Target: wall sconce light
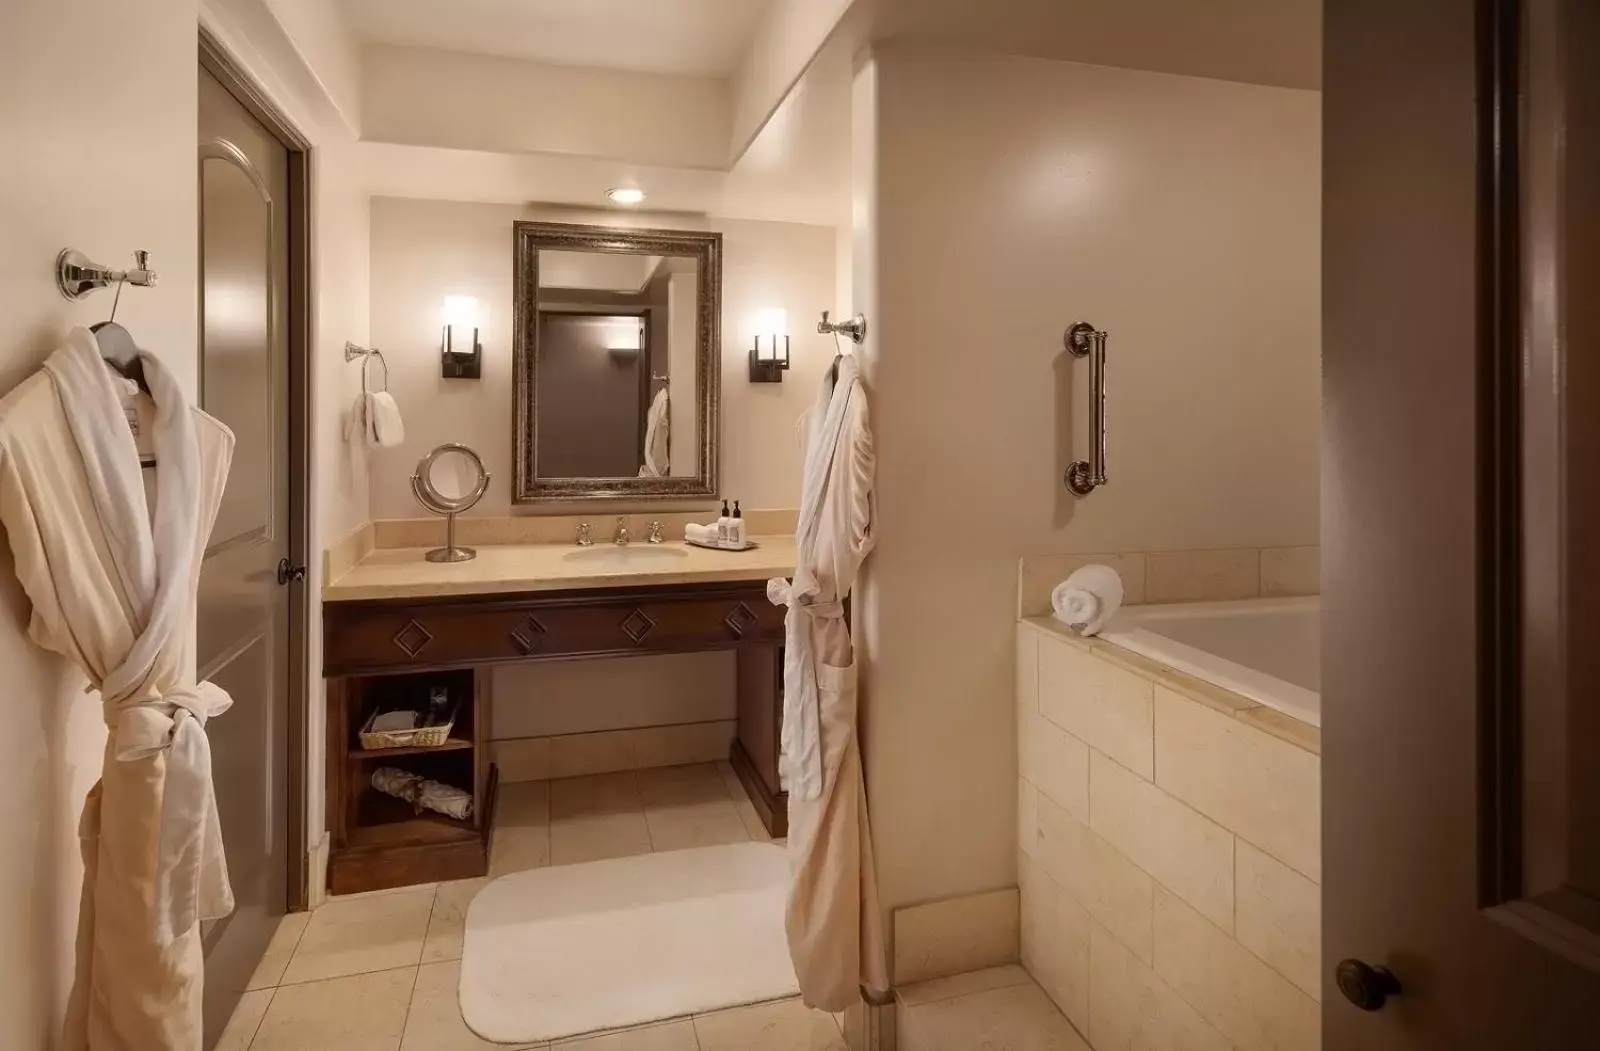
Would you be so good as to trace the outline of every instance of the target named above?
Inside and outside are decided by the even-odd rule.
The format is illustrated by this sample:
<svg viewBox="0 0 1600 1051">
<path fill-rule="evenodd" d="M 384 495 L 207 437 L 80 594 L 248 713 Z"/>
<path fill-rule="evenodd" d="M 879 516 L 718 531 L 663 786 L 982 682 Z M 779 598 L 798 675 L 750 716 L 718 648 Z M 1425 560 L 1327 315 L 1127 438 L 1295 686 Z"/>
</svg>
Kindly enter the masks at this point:
<svg viewBox="0 0 1600 1051">
<path fill-rule="evenodd" d="M 451 295 L 445 297 L 443 312 L 444 326 L 441 344 L 442 374 L 444 378 L 480 379 L 482 349 L 479 339 L 478 299 L 470 296 Z M 454 345 L 458 330 L 466 349 L 457 351 Z M 470 343 L 464 338 L 467 327 L 472 331 Z"/>
<path fill-rule="evenodd" d="M 749 353 L 749 378 L 751 383 L 765 383 L 782 382 L 784 372 L 790 368 L 789 336 L 787 330 L 787 312 L 782 309 L 766 309 L 759 313 L 754 344 Z"/>
</svg>

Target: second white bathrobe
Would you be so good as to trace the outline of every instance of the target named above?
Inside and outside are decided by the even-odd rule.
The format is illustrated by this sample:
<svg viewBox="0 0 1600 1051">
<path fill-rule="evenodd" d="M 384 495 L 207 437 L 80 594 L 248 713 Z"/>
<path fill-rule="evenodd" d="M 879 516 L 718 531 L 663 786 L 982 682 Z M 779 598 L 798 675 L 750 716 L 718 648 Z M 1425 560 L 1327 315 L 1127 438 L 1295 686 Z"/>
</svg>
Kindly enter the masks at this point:
<svg viewBox="0 0 1600 1051">
<path fill-rule="evenodd" d="M 669 459 L 670 437 L 670 400 L 668 388 L 663 387 L 655 396 L 647 412 L 640 477 L 666 477 L 670 471 Z"/>
<path fill-rule="evenodd" d="M 230 465 L 234 438 L 224 425 L 189 404 L 174 378 L 153 357 L 142 358 L 155 405 L 153 444 L 157 461 L 154 511 L 148 504 L 135 441 L 123 415 L 118 380 L 104 366 L 93 333 L 78 328 L 38 372 L 0 401 L 0 516 L 31 611 L 28 633 L 34 642 L 71 660 L 99 692 L 109 734 L 100 781 L 89 794 L 79 826 L 85 867 L 74 985 L 62 1044 L 69 1051 L 200 1051 L 203 958 L 199 921 L 225 915 L 233 908 L 215 803 L 205 722 L 231 704 L 225 691 L 191 678 L 189 653 L 200 564 Z"/>
<path fill-rule="evenodd" d="M 857 680 L 850 629 L 844 615 L 844 602 L 873 543 L 875 458 L 865 395 L 855 357 L 843 356 L 825 383 L 805 425 L 808 436 L 794 578 L 769 580 L 768 595 L 774 604 L 787 605 L 781 766 L 790 798 L 788 846 L 794 877 L 787 908 L 787 935 L 804 1002 L 812 1007 L 837 1013 L 866 996 L 880 999 L 889 986 L 857 729 Z"/>
</svg>

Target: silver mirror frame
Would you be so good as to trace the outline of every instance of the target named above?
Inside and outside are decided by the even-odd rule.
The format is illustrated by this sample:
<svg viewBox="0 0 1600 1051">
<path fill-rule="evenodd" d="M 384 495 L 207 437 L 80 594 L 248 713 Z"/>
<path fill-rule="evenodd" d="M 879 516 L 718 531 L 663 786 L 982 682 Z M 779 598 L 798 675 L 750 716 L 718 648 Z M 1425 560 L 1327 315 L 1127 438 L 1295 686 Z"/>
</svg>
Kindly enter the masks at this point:
<svg viewBox="0 0 1600 1051">
<path fill-rule="evenodd" d="M 471 448 L 459 443 L 447 443 L 437 447 L 424 456 L 411 477 L 411 488 L 418 502 L 427 510 L 446 516 L 446 543 L 444 547 L 428 551 L 424 556 L 427 561 L 442 563 L 462 562 L 476 558 L 476 549 L 456 546 L 455 541 L 455 515 L 469 510 L 478 503 L 487 491 L 491 478 L 480 456 Z M 455 453 L 467 456 L 477 468 L 478 479 L 472 491 L 462 497 L 453 499 L 446 497 L 438 491 L 431 477 L 431 470 L 440 457 L 448 453 Z"/>
<path fill-rule="evenodd" d="M 587 502 L 629 502 L 708 499 L 720 494 L 720 389 L 721 385 L 722 235 L 716 232 L 625 228 L 577 224 L 519 221 L 514 224 L 514 341 L 513 400 L 514 466 L 513 503 L 520 504 Z M 617 478 L 556 478 L 540 476 L 536 441 L 539 290 L 539 253 L 539 249 L 692 257 L 697 261 L 700 277 L 696 310 L 696 403 L 698 472 L 692 476 Z"/>
</svg>

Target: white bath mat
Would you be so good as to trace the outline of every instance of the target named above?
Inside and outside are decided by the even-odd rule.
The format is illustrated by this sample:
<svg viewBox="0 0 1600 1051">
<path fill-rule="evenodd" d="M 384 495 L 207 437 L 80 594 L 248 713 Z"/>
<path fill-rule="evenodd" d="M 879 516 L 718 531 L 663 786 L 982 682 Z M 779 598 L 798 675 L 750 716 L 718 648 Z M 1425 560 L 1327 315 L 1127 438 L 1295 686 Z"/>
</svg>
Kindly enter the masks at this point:
<svg viewBox="0 0 1600 1051">
<path fill-rule="evenodd" d="M 795 995 L 799 986 L 785 945 L 784 916 L 789 870 L 784 848 L 773 844 L 741 843 L 523 871 L 495 879 L 474 898 L 467 913 L 460 990 L 462 1013 L 469 1027 L 489 1041 L 517 1044 L 536 1043 Z"/>
</svg>

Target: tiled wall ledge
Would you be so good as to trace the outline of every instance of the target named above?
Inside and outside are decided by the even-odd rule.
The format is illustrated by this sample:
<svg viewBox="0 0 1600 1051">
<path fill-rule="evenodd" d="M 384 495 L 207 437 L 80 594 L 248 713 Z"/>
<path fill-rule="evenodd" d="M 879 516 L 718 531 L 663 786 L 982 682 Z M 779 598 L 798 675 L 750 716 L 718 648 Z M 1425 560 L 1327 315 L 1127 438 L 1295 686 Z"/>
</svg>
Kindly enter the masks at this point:
<svg viewBox="0 0 1600 1051">
<path fill-rule="evenodd" d="M 715 721 L 541 737 L 510 738 L 493 741 L 492 752 L 503 782 L 541 781 L 549 779 L 726 760 L 736 731 L 734 720 Z"/>
<path fill-rule="evenodd" d="M 1022 960 L 1096 1049 L 1147 1047 L 1314 1050 L 1320 1041 L 1320 761 L 1312 735 L 1275 731 L 1252 714 L 1260 707 L 1104 643 L 1080 640 L 1048 619 L 1018 625 L 1019 851 Z"/>
<path fill-rule="evenodd" d="M 590 522 L 597 543 L 608 541 L 615 535 L 617 517 L 624 518 L 634 539 L 643 541 L 650 521 L 661 521 L 667 540 L 682 541 L 685 524 L 715 522 L 715 512 L 632 513 L 621 515 L 604 510 L 578 515 L 499 517 L 463 516 L 457 519 L 457 542 L 468 545 L 482 545 L 574 542 L 579 523 Z M 376 548 L 409 548 L 442 545 L 445 527 L 442 517 L 380 520 L 374 523 Z M 794 510 L 745 510 L 746 530 L 752 536 L 791 535 L 794 531 L 798 512 Z"/>
<path fill-rule="evenodd" d="M 1080 566 L 1099 562 L 1117 570 L 1123 581 L 1127 604 L 1193 602 L 1319 594 L 1319 547 L 1308 546 L 1109 554 L 1029 555 L 1019 561 L 1019 617 L 1049 615 L 1052 589 Z"/>
</svg>

